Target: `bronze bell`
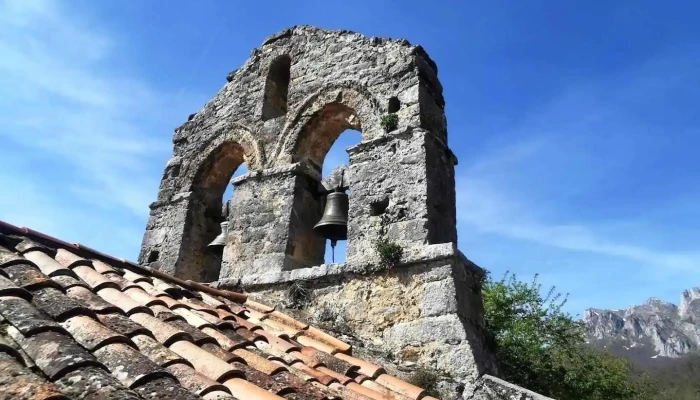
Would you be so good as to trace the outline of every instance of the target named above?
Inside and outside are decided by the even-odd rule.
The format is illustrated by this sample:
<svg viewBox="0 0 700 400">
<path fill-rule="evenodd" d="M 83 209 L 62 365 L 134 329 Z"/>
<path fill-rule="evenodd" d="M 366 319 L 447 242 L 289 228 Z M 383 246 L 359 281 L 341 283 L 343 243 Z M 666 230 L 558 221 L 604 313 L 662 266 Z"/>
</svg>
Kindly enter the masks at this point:
<svg viewBox="0 0 700 400">
<path fill-rule="evenodd" d="M 317 233 L 325 238 L 330 239 L 333 246 L 337 240 L 347 240 L 348 210 L 349 205 L 347 194 L 338 187 L 334 192 L 328 194 L 324 212 L 320 221 L 314 226 L 313 230 Z"/>
</svg>

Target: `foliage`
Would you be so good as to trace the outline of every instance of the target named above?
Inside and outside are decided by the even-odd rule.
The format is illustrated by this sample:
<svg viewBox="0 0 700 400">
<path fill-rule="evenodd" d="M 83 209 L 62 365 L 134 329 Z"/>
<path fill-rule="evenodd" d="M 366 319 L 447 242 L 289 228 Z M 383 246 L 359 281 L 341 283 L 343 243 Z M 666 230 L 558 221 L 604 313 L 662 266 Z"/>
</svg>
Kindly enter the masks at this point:
<svg viewBox="0 0 700 400">
<path fill-rule="evenodd" d="M 423 368 L 417 368 L 411 375 L 408 380 L 408 381 L 414 385 L 424 389 L 427 395 L 438 398 L 440 397 L 440 392 L 439 394 L 437 385 L 438 381 L 438 377 L 437 374 L 430 370 Z"/>
<path fill-rule="evenodd" d="M 382 238 L 376 242 L 375 247 L 380 259 L 380 266 L 384 268 L 384 269 L 388 269 L 394 266 L 400 262 L 403 255 L 403 248 L 399 245 L 397 243 L 391 242 L 386 239 Z"/>
<path fill-rule="evenodd" d="M 652 372 L 654 379 L 654 385 L 656 389 L 656 395 L 654 398 L 658 400 L 696 400 L 700 398 L 700 354 L 693 353 L 677 360 L 669 367 L 662 370 Z"/>
<path fill-rule="evenodd" d="M 584 326 L 562 310 L 568 298 L 556 293 L 553 286 L 543 298 L 537 277 L 530 284 L 518 281 L 515 275 L 507 274 L 501 281 L 494 281 L 487 275 L 484 281 L 483 292 L 488 339 L 497 356 L 501 375 L 504 379 L 544 395 L 558 399 L 603 400 L 650 399 L 650 383 L 645 375 L 636 374 L 627 361 L 589 347 L 585 343 Z"/>
<path fill-rule="evenodd" d="M 381 124 L 385 132 L 390 132 L 394 130 L 398 127 L 398 115 L 394 113 L 384 115 L 381 119 Z"/>
</svg>

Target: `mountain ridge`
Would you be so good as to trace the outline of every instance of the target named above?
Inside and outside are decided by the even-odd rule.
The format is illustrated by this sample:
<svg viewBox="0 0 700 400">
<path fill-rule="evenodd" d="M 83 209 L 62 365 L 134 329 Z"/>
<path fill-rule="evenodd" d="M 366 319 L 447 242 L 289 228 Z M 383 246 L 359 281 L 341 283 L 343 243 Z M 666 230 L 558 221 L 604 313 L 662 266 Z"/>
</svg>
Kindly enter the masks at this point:
<svg viewBox="0 0 700 400">
<path fill-rule="evenodd" d="M 700 288 L 696 287 L 682 291 L 679 306 L 653 297 L 639 305 L 634 305 L 625 309 L 606 309 L 590 308 L 585 311 L 583 321 L 586 327 L 588 342 L 595 347 L 604 348 L 616 355 L 626 357 L 637 364 L 644 366 L 662 365 L 665 360 L 678 358 L 698 350 L 700 346 Z"/>
</svg>

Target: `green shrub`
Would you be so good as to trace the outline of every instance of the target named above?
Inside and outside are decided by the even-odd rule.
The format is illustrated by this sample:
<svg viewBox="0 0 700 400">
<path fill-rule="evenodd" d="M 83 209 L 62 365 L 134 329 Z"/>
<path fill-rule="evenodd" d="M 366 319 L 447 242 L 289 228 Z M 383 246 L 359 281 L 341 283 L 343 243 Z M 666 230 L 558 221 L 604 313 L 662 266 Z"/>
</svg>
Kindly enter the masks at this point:
<svg viewBox="0 0 700 400">
<path fill-rule="evenodd" d="M 385 239 L 382 239 L 377 241 L 375 248 L 379 256 L 380 260 L 380 266 L 381 266 L 387 269 L 392 267 L 399 263 L 403 255 L 403 248 L 399 245 L 393 242 L 391 242 Z"/>
<path fill-rule="evenodd" d="M 394 130 L 398 127 L 398 115 L 392 113 L 390 114 L 384 115 L 381 120 L 381 124 L 385 132 L 390 132 Z"/>
</svg>

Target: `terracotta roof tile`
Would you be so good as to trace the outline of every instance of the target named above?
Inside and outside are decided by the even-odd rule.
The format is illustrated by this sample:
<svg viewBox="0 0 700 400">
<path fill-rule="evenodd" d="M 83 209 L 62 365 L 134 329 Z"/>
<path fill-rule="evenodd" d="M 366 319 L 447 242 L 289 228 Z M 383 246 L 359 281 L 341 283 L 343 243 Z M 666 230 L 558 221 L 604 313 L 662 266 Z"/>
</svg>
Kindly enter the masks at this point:
<svg viewBox="0 0 700 400">
<path fill-rule="evenodd" d="M 47 331 L 35 334 L 29 337 L 25 337 L 22 333 L 13 326 L 8 326 L 7 332 L 21 347 L 33 361 L 38 368 L 50 379 L 57 379 L 69 372 L 87 366 L 91 366 L 102 367 L 94 357 L 65 334 L 51 331 Z"/>
<path fill-rule="evenodd" d="M 190 362 L 197 371 L 213 380 L 220 382 L 235 376 L 241 377 L 243 375 L 240 371 L 235 369 L 229 364 L 194 344 L 186 341 L 177 341 L 169 346 L 170 349 Z"/>
<path fill-rule="evenodd" d="M 238 342 L 233 340 L 226 335 L 219 331 L 211 327 L 204 327 L 200 328 L 202 332 L 209 336 L 210 336 L 216 340 L 219 346 L 226 350 L 232 350 L 241 347 L 242 342 Z"/>
<path fill-rule="evenodd" d="M 199 373 L 189 366 L 182 364 L 175 364 L 164 367 L 166 370 L 176 377 L 181 385 L 188 390 L 196 394 L 201 396 L 211 392 L 218 391 L 230 394 L 228 388 L 222 384 L 215 381 Z"/>
<path fill-rule="evenodd" d="M 0 352 L 10 356 L 15 359 L 21 364 L 24 365 L 24 360 L 22 354 L 15 347 L 14 343 L 10 344 L 10 340 L 6 339 L 4 336 L 0 335 Z"/>
<path fill-rule="evenodd" d="M 78 343 L 90 351 L 94 351 L 108 344 L 115 343 L 121 343 L 135 347 L 132 341 L 126 337 L 106 327 L 96 320 L 90 317 L 82 315 L 71 317 L 60 324 L 65 328 Z"/>
<path fill-rule="evenodd" d="M 390 399 L 397 400 L 413 400 L 412 398 L 398 393 L 394 391 L 371 380 L 365 380 L 361 383 L 362 387 L 365 387 L 383 395 Z"/>
<path fill-rule="evenodd" d="M 303 322 L 297 320 L 290 316 L 283 313 L 276 310 L 268 314 L 268 319 L 275 320 L 294 328 L 298 330 L 304 330 L 310 327 L 309 325 Z"/>
<path fill-rule="evenodd" d="M 86 286 L 78 285 L 74 285 L 65 290 L 66 295 L 86 307 L 98 314 L 115 313 L 121 313 L 122 311 L 117 307 L 101 298 L 95 294 Z"/>
<path fill-rule="evenodd" d="M 167 295 L 165 296 L 159 296 L 158 298 L 164 302 L 166 306 L 172 310 L 179 308 L 184 308 L 189 309 L 189 306 L 186 305 L 178 301 Z"/>
<path fill-rule="evenodd" d="M 218 313 L 213 312 L 213 314 L 207 311 L 194 310 L 190 310 L 194 313 L 208 322 L 214 325 L 218 325 L 223 322 L 218 316 Z"/>
<path fill-rule="evenodd" d="M 258 387 L 240 378 L 233 378 L 235 379 L 230 379 L 224 382 L 227 388 L 229 388 L 232 394 L 240 400 L 279 400 L 283 398 Z"/>
<path fill-rule="evenodd" d="M 116 290 L 120 290 L 120 286 L 115 282 L 112 281 L 108 278 L 93 269 L 92 267 L 84 265 L 78 265 L 71 270 L 77 275 L 84 281 L 94 290 L 98 292 L 102 289 L 108 288 L 112 288 Z"/>
<path fill-rule="evenodd" d="M 52 277 L 53 280 L 63 287 L 64 291 L 75 286 L 82 286 L 89 289 L 89 286 L 84 282 L 80 280 L 76 277 L 65 275 L 56 276 Z"/>
<path fill-rule="evenodd" d="M 174 326 L 174 323 L 166 323 L 146 313 L 136 313 L 129 316 L 130 319 L 149 330 L 156 340 L 167 346 L 176 341 L 186 340 L 190 341 L 194 339 L 186 332 Z"/>
<path fill-rule="evenodd" d="M 92 264 L 95 270 L 103 274 L 113 274 L 122 275 L 119 271 L 113 268 L 109 265 L 99 260 L 93 259 L 91 260 Z"/>
<path fill-rule="evenodd" d="M 18 254 L 11 250 L 4 247 L 0 246 L 0 268 L 17 263 L 21 263 L 26 262 L 24 258 Z"/>
<path fill-rule="evenodd" d="M 143 398 L 155 400 L 165 399 L 182 400 L 198 400 L 202 398 L 188 391 L 171 378 L 161 378 L 150 381 L 134 390 Z"/>
<path fill-rule="evenodd" d="M 276 310 L 243 294 L 215 289 L 195 282 L 179 280 L 156 270 L 142 269 L 136 264 L 113 258 L 83 246 L 77 247 L 42 235 L 42 243 L 55 243 L 56 250 L 27 241 L 20 248 L 28 258 L 0 247 L 0 314 L 11 338 L 0 342 L 0 355 L 28 368 L 36 365 L 69 397 L 126 399 L 147 398 L 225 398 L 242 400 L 273 399 L 416 400 L 425 395 L 421 389 L 386 374 L 382 367 L 350 355 L 351 345 L 300 320 L 294 310 Z M 35 233 L 17 228 L 13 232 Z"/>
<path fill-rule="evenodd" d="M 47 276 L 34 267 L 26 263 L 22 264 L 16 264 L 2 268 L 7 276 L 17 285 L 25 289 L 30 290 L 37 289 L 43 287 L 54 287 L 62 290 L 62 287 Z"/>
<path fill-rule="evenodd" d="M 247 365 L 253 368 L 258 371 L 262 372 L 268 375 L 272 375 L 282 371 L 286 371 L 286 368 L 270 361 L 245 349 L 236 349 L 231 352 L 240 357 L 244 360 Z"/>
<path fill-rule="evenodd" d="M 228 393 L 229 392 L 219 391 L 214 391 L 201 395 L 201 397 L 205 400 L 227 400 L 236 399 Z"/>
<path fill-rule="evenodd" d="M 62 321 L 72 316 L 79 315 L 95 316 L 94 312 L 82 303 L 64 294 L 63 292 L 51 287 L 46 287 L 32 292 L 33 297 L 32 302 L 34 306 L 58 321 Z"/>
<path fill-rule="evenodd" d="M 125 269 L 124 272 L 124 278 L 128 279 L 128 280 L 136 283 L 142 281 L 151 283 L 151 279 L 127 269 Z"/>
<path fill-rule="evenodd" d="M 117 378 L 121 383 L 130 388 L 136 388 L 152 380 L 164 377 L 172 377 L 171 375 L 151 361 L 139 352 L 131 347 L 122 343 L 114 343 L 102 347 L 93 352 L 96 358 L 109 369 L 113 376 Z"/>
<path fill-rule="evenodd" d="M 418 399 L 425 394 L 424 390 L 416 386 L 392 376 L 387 374 L 382 374 L 375 379 L 376 382 L 396 392 L 406 396 L 412 399 Z"/>
<path fill-rule="evenodd" d="M 160 298 L 155 297 L 149 294 L 137 285 L 135 286 L 131 286 L 128 288 L 124 288 L 122 289 L 124 293 L 136 302 L 149 307 L 154 305 L 158 305 L 167 306 L 165 302 Z"/>
<path fill-rule="evenodd" d="M 326 333 L 317 328 L 313 327 L 309 327 L 309 328 L 303 331 L 304 335 L 318 340 L 338 349 L 340 352 L 347 353 L 351 352 L 351 346 L 348 344 L 338 339 L 333 336 Z"/>
<path fill-rule="evenodd" d="M 187 360 L 175 353 L 153 338 L 148 335 L 140 334 L 132 337 L 131 339 L 138 348 L 138 350 L 153 362 L 163 368 L 175 364 L 180 364 L 192 366 Z"/>
<path fill-rule="evenodd" d="M 248 308 L 257 311 L 261 313 L 268 313 L 274 311 L 274 308 L 249 299 L 248 299 L 242 304 Z"/>
<path fill-rule="evenodd" d="M 353 381 L 352 378 L 349 377 L 343 374 L 341 374 L 328 368 L 324 366 L 319 366 L 315 367 L 315 369 L 320 372 L 327 375 L 332 377 L 339 381 L 341 384 L 345 385 Z"/>
<path fill-rule="evenodd" d="M 295 363 L 290 366 L 302 372 L 307 375 L 312 377 L 325 386 L 329 386 L 334 382 L 338 381 L 336 377 L 329 375 L 310 367 L 303 363 Z"/>
<path fill-rule="evenodd" d="M 35 250 L 22 254 L 25 258 L 31 261 L 45 274 L 52 277 L 59 275 L 75 276 L 75 274 L 68 268 L 62 265 L 44 252 Z"/>
<path fill-rule="evenodd" d="M 114 282 L 119 286 L 120 290 L 124 291 L 130 288 L 139 288 L 141 287 L 137 284 L 132 282 L 124 278 L 119 275 L 110 273 L 111 274 L 103 274 L 106 278 L 113 282 Z"/>
<path fill-rule="evenodd" d="M 232 353 L 221 348 L 218 344 L 209 343 L 205 343 L 200 345 L 201 348 L 207 351 L 215 356 L 220 359 L 228 363 L 234 362 L 235 361 L 242 362 L 242 359 Z"/>
<path fill-rule="evenodd" d="M 20 332 L 26 336 L 30 336 L 40 332 L 51 330 L 61 332 L 65 330 L 59 326 L 56 322 L 38 310 L 30 303 L 24 299 L 12 296 L 4 296 L 0 298 L 0 314 L 6 319 Z"/>
<path fill-rule="evenodd" d="M 363 360 L 347 355 L 343 353 L 338 353 L 334 356 L 349 363 L 355 365 L 359 367 L 359 372 L 373 378 L 377 377 L 380 374 L 385 373 L 385 371 L 382 367 L 367 361 Z"/>
<path fill-rule="evenodd" d="M 25 300 L 31 300 L 32 296 L 28 291 L 24 289 L 19 287 L 11 280 L 3 276 L 0 276 L 0 296 L 4 296 L 17 297 L 21 298 Z"/>
<path fill-rule="evenodd" d="M 42 378 L 35 374 L 8 355 L 0 353 L 0 392 L 4 398 L 22 400 L 47 400 L 70 399 L 61 393 L 59 387 L 51 383 L 47 382 Z"/>
<path fill-rule="evenodd" d="M 131 338 L 137 335 L 145 335 L 152 336 L 153 334 L 145 327 L 133 321 L 129 318 L 119 313 L 113 313 L 109 314 L 102 314 L 98 315 L 98 319 L 106 326 L 110 329 L 123 335 Z"/>
<path fill-rule="evenodd" d="M 265 337 L 261 335 L 255 331 L 252 331 L 242 326 L 236 329 L 236 333 L 243 337 L 247 340 L 254 342 L 260 340 L 265 340 Z"/>
<path fill-rule="evenodd" d="M 218 345 L 218 343 L 215 339 L 208 335 L 207 335 L 200 330 L 196 328 L 184 321 L 180 320 L 173 320 L 168 322 L 168 324 L 190 334 L 195 344 L 201 345 L 205 343 L 209 343 L 213 344 Z"/>
<path fill-rule="evenodd" d="M 159 304 L 156 304 L 148 307 L 153 311 L 155 317 L 156 317 L 162 321 L 168 322 L 174 320 L 180 320 L 186 322 L 186 320 L 181 316 L 172 312 L 169 308 Z"/>
<path fill-rule="evenodd" d="M 136 393 L 123 385 L 107 371 L 101 368 L 91 366 L 78 369 L 67 373 L 55 382 L 63 393 L 75 399 L 98 399 L 139 400 L 140 398 Z"/>
<path fill-rule="evenodd" d="M 312 347 L 316 349 L 327 353 L 332 354 L 339 352 L 339 349 L 315 339 L 304 335 L 296 337 L 296 341 L 304 346 L 308 347 Z"/>
<path fill-rule="evenodd" d="M 138 303 L 119 290 L 111 287 L 107 287 L 97 291 L 98 296 L 119 308 L 128 315 L 136 313 L 141 313 L 152 314 L 153 312 L 147 307 Z"/>
<path fill-rule="evenodd" d="M 202 292 L 198 293 L 202 296 L 202 301 L 207 304 L 215 308 L 217 308 L 221 307 L 227 309 L 228 307 L 226 304 L 212 296 L 206 293 Z"/>
<path fill-rule="evenodd" d="M 340 393 L 343 400 L 374 400 L 374 399 L 356 391 L 352 390 L 347 387 L 340 384 L 336 382 L 330 385 L 331 388 Z"/>
<path fill-rule="evenodd" d="M 123 312 L 116 306 L 106 301 L 92 292 L 91 290 L 82 286 L 74 286 L 66 290 L 66 295 L 80 302 L 98 314 L 117 313 Z"/>
<path fill-rule="evenodd" d="M 176 314 L 182 316 L 189 324 L 196 328 L 201 329 L 204 327 L 214 327 L 214 325 L 203 318 L 197 314 L 196 314 L 188 309 L 182 308 L 177 308 L 172 311 Z"/>
<path fill-rule="evenodd" d="M 368 397 L 374 400 L 395 400 L 395 398 L 387 393 L 389 391 L 382 392 L 376 391 L 365 386 L 363 386 L 353 381 L 345 385 L 348 389 Z"/>
<path fill-rule="evenodd" d="M 64 249 L 58 249 L 54 257 L 54 259 L 62 265 L 66 267 L 71 269 L 78 265 L 86 265 L 92 267 L 92 261 L 84 259 L 75 254 Z"/>
<path fill-rule="evenodd" d="M 154 287 L 151 283 L 143 281 L 140 281 L 136 284 L 143 289 L 148 293 L 152 295 L 157 297 L 162 296 L 167 296 L 167 293 L 164 292 Z"/>
</svg>

